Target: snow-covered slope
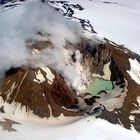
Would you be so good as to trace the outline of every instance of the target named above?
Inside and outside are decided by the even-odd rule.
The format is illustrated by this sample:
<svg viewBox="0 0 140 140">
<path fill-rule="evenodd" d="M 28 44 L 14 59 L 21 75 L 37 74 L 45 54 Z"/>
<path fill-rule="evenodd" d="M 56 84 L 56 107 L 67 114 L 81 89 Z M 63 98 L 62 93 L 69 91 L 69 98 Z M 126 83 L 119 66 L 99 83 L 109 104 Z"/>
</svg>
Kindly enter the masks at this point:
<svg viewBox="0 0 140 140">
<path fill-rule="evenodd" d="M 3 129 L 7 129 L 11 132 L 0 130 L 0 139 L 3 140 L 10 140 L 11 138 L 15 140 L 26 140 L 31 139 L 36 140 L 40 139 L 41 140 L 86 140 L 84 139 L 93 140 L 120 140 L 124 139 L 131 140 L 139 140 L 140 135 L 137 132 L 124 129 L 121 126 L 110 124 L 106 121 L 100 119 L 96 120 L 93 116 L 77 120 L 73 118 L 64 118 L 62 117 L 57 119 L 47 120 L 51 122 L 56 122 L 60 121 L 62 123 L 55 125 L 48 125 L 47 121 L 43 120 L 39 122 L 29 121 L 31 122 L 25 121 L 23 122 L 6 120 L 2 119 L 1 114 L 0 116 L 0 120 L 1 118 L 0 124 L 3 124 Z M 10 122 L 11 125 L 6 125 L 6 123 Z"/>
<path fill-rule="evenodd" d="M 139 130 L 139 111 L 140 103 L 139 99 L 140 95 L 139 76 L 139 67 L 140 57 L 136 54 L 106 39 L 101 38 L 100 36 L 108 38 L 121 44 L 123 43 L 133 50 L 131 44 L 128 46 L 131 41 L 125 34 L 129 35 L 128 32 L 135 31 L 138 36 L 140 30 L 136 30 L 138 25 L 134 27 L 129 24 L 125 28 L 125 23 L 129 21 L 129 13 L 134 18 L 133 22 L 139 25 L 139 19 L 135 18 L 139 15 L 138 4 L 140 3 L 129 5 L 131 1 L 127 1 L 127 4 L 120 1 L 85 1 L 81 0 L 59 1 L 49 1 L 42 3 L 36 0 L 30 0 L 32 1 L 8 3 L 0 7 L 0 46 L 1 50 L 0 55 L 0 78 L 2 76 L 0 90 L 0 139 L 5 140 L 13 139 L 22 140 L 28 139 L 41 140 L 49 139 L 56 140 L 83 140 L 87 139 L 104 140 L 118 140 L 122 139 L 135 140 L 139 140 L 140 136 L 135 130 Z M 100 85 L 100 79 L 111 83 L 111 88 L 107 89 L 108 85 L 103 88 L 99 88 L 96 92 L 87 93 L 86 88 L 91 84 Z M 136 37 L 133 45 L 138 44 L 138 40 Z M 133 129 L 129 131 L 121 126 Z M 108 120 L 115 124 L 111 124 L 103 119 Z M 81 113 L 75 116 L 77 110 Z M 101 119 L 94 117 L 98 114 Z M 125 14 L 121 16 L 119 12 Z M 122 36 L 122 30 L 124 30 L 124 34 Z M 99 84 L 96 83 L 98 78 Z M 76 108 L 72 109 L 71 105 Z M 56 10 L 54 12 L 54 6 Z M 66 17 L 65 19 L 62 14 Z M 127 17 L 125 21 L 125 16 Z"/>
<path fill-rule="evenodd" d="M 74 10 L 73 15 L 73 17 L 84 19 L 88 21 L 88 19 L 90 23 L 94 29 L 99 35 L 107 38 L 121 45 L 125 45 L 128 48 L 140 54 L 140 48 L 139 46 L 140 42 L 139 38 L 140 34 L 139 24 L 140 26 L 140 1 L 138 0 L 111 0 L 75 0 L 65 0 L 70 4 L 78 4 L 84 9 L 80 10 Z M 59 3 L 60 4 L 56 4 L 56 7 L 60 7 L 63 6 Z M 51 0 L 54 1 L 56 0 Z"/>
</svg>

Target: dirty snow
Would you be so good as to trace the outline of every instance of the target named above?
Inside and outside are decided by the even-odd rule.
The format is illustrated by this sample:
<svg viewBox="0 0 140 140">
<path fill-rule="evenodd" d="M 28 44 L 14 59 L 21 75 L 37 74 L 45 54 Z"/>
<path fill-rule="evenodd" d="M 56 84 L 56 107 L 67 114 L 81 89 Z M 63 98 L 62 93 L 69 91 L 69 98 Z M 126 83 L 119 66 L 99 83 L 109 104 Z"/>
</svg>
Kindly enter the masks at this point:
<svg viewBox="0 0 140 140">
<path fill-rule="evenodd" d="M 109 67 L 111 62 L 108 62 L 108 63 L 104 65 L 103 69 L 104 75 L 102 76 L 98 74 L 95 74 L 94 72 L 93 76 L 96 77 L 102 78 L 106 80 L 110 80 L 111 76 L 111 74 L 110 67 Z"/>
<path fill-rule="evenodd" d="M 140 64 L 135 58 L 134 60 L 129 58 L 130 66 L 130 70 L 127 71 L 133 80 L 140 85 Z"/>
</svg>

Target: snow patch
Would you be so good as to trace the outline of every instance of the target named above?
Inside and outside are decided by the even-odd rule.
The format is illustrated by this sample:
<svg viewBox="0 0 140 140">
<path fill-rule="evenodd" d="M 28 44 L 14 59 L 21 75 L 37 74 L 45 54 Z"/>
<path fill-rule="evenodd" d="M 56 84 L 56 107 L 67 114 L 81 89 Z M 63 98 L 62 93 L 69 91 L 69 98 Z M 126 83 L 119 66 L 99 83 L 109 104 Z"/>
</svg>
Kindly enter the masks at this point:
<svg viewBox="0 0 140 140">
<path fill-rule="evenodd" d="M 41 67 L 42 70 L 46 72 L 46 77 L 48 81 L 49 84 L 52 84 L 55 78 L 55 75 L 53 74 L 49 68 L 44 66 L 45 67 Z"/>
<path fill-rule="evenodd" d="M 107 62 L 109 63 L 105 64 L 103 69 L 104 75 L 102 76 L 98 74 L 93 74 L 94 77 L 98 77 L 103 79 L 106 80 L 110 80 L 111 74 L 110 68 L 109 67 L 111 62 Z"/>
<path fill-rule="evenodd" d="M 131 115 L 130 114 L 129 118 L 133 123 L 135 120 L 135 116 Z"/>
<path fill-rule="evenodd" d="M 130 66 L 130 70 L 127 70 L 127 71 L 133 80 L 140 85 L 140 64 L 135 58 L 134 60 L 130 58 L 129 57 Z"/>
<path fill-rule="evenodd" d="M 35 72 L 36 78 L 35 80 L 34 78 L 34 82 L 40 83 L 45 82 L 45 80 L 44 76 L 39 69 L 36 74 Z"/>
<path fill-rule="evenodd" d="M 9 90 L 4 93 L 7 94 L 7 100 L 8 100 L 11 94 L 11 92 L 12 94 L 16 86 L 16 85 L 15 81 L 9 89 L 7 89 Z"/>
<path fill-rule="evenodd" d="M 138 105 L 140 108 L 140 96 L 137 96 L 136 100 L 137 100 Z"/>
<path fill-rule="evenodd" d="M 136 100 L 137 100 L 138 105 L 135 106 L 138 108 L 130 112 L 133 114 L 140 114 L 140 96 L 137 96 Z"/>
</svg>

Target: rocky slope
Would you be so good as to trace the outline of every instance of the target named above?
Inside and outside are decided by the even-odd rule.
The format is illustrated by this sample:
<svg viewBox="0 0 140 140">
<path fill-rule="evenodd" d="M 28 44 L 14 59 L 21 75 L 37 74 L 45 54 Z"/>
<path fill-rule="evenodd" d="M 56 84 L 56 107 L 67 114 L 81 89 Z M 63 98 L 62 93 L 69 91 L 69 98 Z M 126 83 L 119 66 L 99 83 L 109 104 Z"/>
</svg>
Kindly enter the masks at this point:
<svg viewBox="0 0 140 140">
<path fill-rule="evenodd" d="M 70 108 L 71 106 L 75 104 L 75 94 L 71 91 L 70 91 L 65 82 L 62 76 L 61 76 L 57 73 L 54 70 L 52 74 L 50 69 L 44 66 L 43 68 L 25 68 L 27 69 L 22 68 L 12 69 L 12 68 L 6 73 L 1 89 L 1 97 L 3 98 L 4 102 L 2 106 L 3 110 L 4 113 L 5 111 L 5 103 L 12 104 L 16 103 L 15 104 L 15 110 L 19 105 L 19 108 L 25 110 L 28 114 L 31 110 L 33 114 L 37 115 L 42 118 L 44 117 L 48 117 L 52 116 L 57 117 L 62 113 L 67 116 L 68 115 L 78 115 L 78 113 L 69 111 L 65 108 Z M 16 113 L 16 110 L 13 112 Z"/>
<path fill-rule="evenodd" d="M 90 39 L 86 37 L 81 37 L 79 41 L 75 43 L 71 43 L 66 41 L 64 48 L 66 51 L 71 52 L 71 57 L 66 65 L 71 66 L 81 65 L 78 68 L 80 77 L 79 88 L 75 87 L 68 81 L 67 76 L 60 71 L 54 67 L 49 66 L 45 64 L 39 67 L 34 67 L 25 65 L 18 67 L 11 68 L 6 72 L 4 77 L 1 79 L 0 94 L 1 99 L 0 110 L 1 113 L 13 114 L 16 115 L 20 110 L 22 115 L 25 114 L 30 117 L 32 114 L 41 118 L 57 117 L 62 114 L 65 116 L 73 116 L 96 115 L 96 116 L 107 120 L 113 123 L 118 123 L 122 125 L 127 128 L 133 127 L 139 131 L 140 129 L 140 115 L 139 111 L 140 105 L 139 101 L 140 93 L 140 87 L 138 82 L 132 76 L 131 72 L 138 77 L 140 73 L 132 66 L 131 62 L 135 62 L 140 63 L 140 56 L 130 51 L 122 46 L 116 44 L 105 38 L 103 39 L 99 39 L 96 43 L 95 39 Z M 68 18 L 76 20 L 80 23 L 84 30 L 89 31 L 95 34 L 95 32 L 90 22 L 83 19 L 78 19 L 73 16 L 74 9 L 83 10 L 83 8 L 79 5 L 75 5 L 67 4 L 67 2 L 61 1 L 49 1 L 48 3 L 52 6 L 56 8 L 56 10 L 60 11 Z M 48 47 L 51 49 L 54 49 L 53 42 L 49 41 L 36 41 L 30 45 L 30 40 L 27 40 L 27 48 L 33 53 L 37 54 Z M 81 54 L 80 62 L 77 56 L 77 52 Z M 38 35 L 42 37 L 43 33 L 38 30 Z M 14 5 L 8 4 L 10 5 L 6 7 L 16 6 Z M 56 6 L 59 5 L 59 8 Z M 49 59 L 46 61 L 50 61 Z"/>
<path fill-rule="evenodd" d="M 90 76 L 93 82 L 96 78 L 101 76 L 101 79 L 104 79 L 112 81 L 113 87 L 111 90 L 101 91 L 95 95 L 82 91 L 79 96 L 72 88 L 67 85 L 64 78 L 54 70 L 49 68 L 46 66 L 39 68 L 29 68 L 25 67 L 19 68 L 12 68 L 8 70 L 3 80 L 1 88 L 1 96 L 3 104 L 1 104 L 1 112 L 7 112 L 7 104 L 15 104 L 14 112 L 16 115 L 16 108 L 22 109 L 28 113 L 32 110 L 32 113 L 41 117 L 48 117 L 52 116 L 57 117 L 62 113 L 66 116 L 72 116 L 83 115 L 86 113 L 90 115 L 95 113 L 99 117 L 106 119 L 113 123 L 119 123 L 124 125 L 125 127 L 130 128 L 132 123 L 136 129 L 139 130 L 139 113 L 133 113 L 133 110 L 139 109 L 139 105 L 137 101 L 137 97 L 140 96 L 139 91 L 140 87 L 130 76 L 127 71 L 130 67 L 129 58 L 133 59 L 137 56 L 130 51 L 124 52 L 125 48 L 111 44 L 107 39 L 106 43 L 102 43 L 98 45 L 89 46 L 91 41 L 87 39 L 82 39 L 82 42 L 76 45 L 75 44 L 75 49 L 80 50 L 83 55 L 82 66 L 86 69 L 90 68 Z M 111 62 L 109 66 L 111 73 L 112 74 L 107 77 L 111 79 L 106 79 L 104 75 L 106 75 L 106 71 L 103 67 L 109 62 Z M 134 120 L 131 120 L 130 116 L 134 116 Z M 110 96 L 111 91 L 114 95 Z M 72 60 L 75 58 L 72 56 Z M 121 87 L 118 89 L 115 87 Z M 137 57 L 139 60 L 139 55 Z M 108 95 L 110 98 L 107 98 Z M 110 101 L 110 104 L 107 103 Z"/>
</svg>

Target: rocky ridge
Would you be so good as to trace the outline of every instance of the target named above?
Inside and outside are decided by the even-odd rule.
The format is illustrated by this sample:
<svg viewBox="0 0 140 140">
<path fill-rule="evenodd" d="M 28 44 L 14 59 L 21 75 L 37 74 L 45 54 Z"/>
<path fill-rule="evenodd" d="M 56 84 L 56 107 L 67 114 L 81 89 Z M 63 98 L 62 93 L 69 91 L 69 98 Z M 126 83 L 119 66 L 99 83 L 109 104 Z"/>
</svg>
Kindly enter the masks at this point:
<svg viewBox="0 0 140 140">
<path fill-rule="evenodd" d="M 78 49 L 83 57 L 81 63 L 85 71 L 88 70 L 87 78 L 89 81 L 84 81 L 83 84 L 86 88 L 91 83 L 97 78 L 103 79 L 112 82 L 113 87 L 111 92 L 116 89 L 115 87 L 119 87 L 119 94 L 112 99 L 120 98 L 116 101 L 122 103 L 115 107 L 116 100 L 110 103 L 113 105 L 108 106 L 108 100 L 103 101 L 105 100 L 111 91 L 102 91 L 95 95 L 88 93 L 83 90 L 80 95 L 77 95 L 76 90 L 68 85 L 67 84 L 64 76 L 54 69 L 47 66 L 40 67 L 36 68 L 28 67 L 24 66 L 19 68 L 12 68 L 8 70 L 5 76 L 2 80 L 2 85 L 0 89 L 0 95 L 2 100 L 1 109 L 0 108 L 1 113 L 5 113 L 7 104 L 13 104 L 15 105 L 13 113 L 18 107 L 22 109 L 25 107 L 25 111 L 29 113 L 30 111 L 34 114 L 42 118 L 49 118 L 50 116 L 57 117 L 61 115 L 61 113 L 66 116 L 70 116 L 89 115 L 96 114 L 96 116 L 107 120 L 113 123 L 118 123 L 122 125 L 127 128 L 133 127 L 139 131 L 140 129 L 140 121 L 139 104 L 140 88 L 139 84 L 135 82 L 128 72 L 131 68 L 130 63 L 130 59 L 132 60 L 136 59 L 140 64 L 140 56 L 130 51 L 123 46 L 120 46 L 113 42 L 105 38 L 103 42 L 96 44 L 91 40 L 86 38 L 82 38 L 78 44 L 71 44 L 67 43 L 65 47 L 69 49 L 70 48 L 66 46 L 73 45 L 73 55 L 71 56 L 71 60 L 74 64 L 77 61 L 75 57 L 75 53 Z M 73 5 L 63 1 L 49 1 L 49 3 L 56 8 L 56 10 L 63 12 L 67 18 L 74 18 L 73 16 L 74 9 L 82 10 L 83 8 L 79 5 Z M 95 32 L 90 22 L 82 19 L 76 19 L 80 23 L 84 30 L 90 29 L 90 32 Z M 36 42 L 31 48 L 31 49 L 40 51 L 40 49 L 44 49 L 43 47 L 45 42 Z M 63 8 L 57 8 L 56 5 L 60 4 Z M 52 42 L 49 42 L 50 47 Z M 48 77 L 50 74 L 52 78 Z M 108 72 L 112 74 L 108 75 Z M 89 27 L 88 29 L 85 27 Z"/>
</svg>

